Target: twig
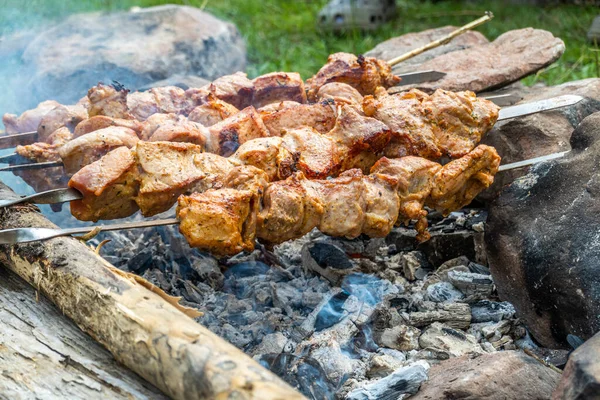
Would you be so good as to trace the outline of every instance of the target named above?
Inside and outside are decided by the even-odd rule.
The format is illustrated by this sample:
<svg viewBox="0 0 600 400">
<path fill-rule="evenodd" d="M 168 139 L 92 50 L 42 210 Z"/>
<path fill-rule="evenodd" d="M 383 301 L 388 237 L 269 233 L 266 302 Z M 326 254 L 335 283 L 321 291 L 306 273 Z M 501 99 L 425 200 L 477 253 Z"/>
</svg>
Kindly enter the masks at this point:
<svg viewBox="0 0 600 400">
<path fill-rule="evenodd" d="M 474 28 L 490 20 L 493 18 L 493 14 L 488 11 L 485 15 L 470 23 L 463 26 L 443 37 L 439 39 L 429 43 L 423 46 L 413 50 L 393 59 L 387 62 L 392 66 L 415 56 L 433 48 L 437 47 L 450 41 L 455 37 L 460 35 L 465 32 Z"/>
<path fill-rule="evenodd" d="M 528 355 L 535 359 L 537 361 L 549 368 L 560 374 L 564 373 L 563 372 L 562 370 L 540 358 L 540 357 L 535 354 L 530 350 L 524 347 L 523 351 Z"/>
</svg>

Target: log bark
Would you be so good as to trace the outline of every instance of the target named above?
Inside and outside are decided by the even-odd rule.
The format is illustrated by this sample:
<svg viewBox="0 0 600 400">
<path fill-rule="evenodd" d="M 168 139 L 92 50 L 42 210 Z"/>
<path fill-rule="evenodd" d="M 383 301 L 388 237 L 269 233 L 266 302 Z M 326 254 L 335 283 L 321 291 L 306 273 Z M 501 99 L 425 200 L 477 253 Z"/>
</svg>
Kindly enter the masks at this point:
<svg viewBox="0 0 600 400">
<path fill-rule="evenodd" d="M 109 350 L 116 359 L 157 387 L 170 397 L 178 399 L 275 399 L 288 400 L 304 398 L 272 373 L 263 368 L 242 352 L 188 317 L 182 307 L 177 308 L 162 296 L 136 281 L 114 271 L 114 267 L 77 239 L 67 237 L 16 245 L 0 245 L 0 264 L 9 268 L 45 295 L 83 330 Z M 55 227 L 31 204 L 0 209 L 0 229 L 27 227 Z M 17 195 L 0 182 L 0 198 L 12 198 Z"/>
<path fill-rule="evenodd" d="M 47 299 L 42 295 L 37 295 L 34 289 L 11 271 L 0 268 L 0 377 L 0 398 L 14 399 L 56 398 L 107 399 L 127 400 L 132 399 L 167 399 L 164 395 L 156 388 L 125 367 L 118 364 L 109 352 L 103 348 L 68 319 Z"/>
</svg>

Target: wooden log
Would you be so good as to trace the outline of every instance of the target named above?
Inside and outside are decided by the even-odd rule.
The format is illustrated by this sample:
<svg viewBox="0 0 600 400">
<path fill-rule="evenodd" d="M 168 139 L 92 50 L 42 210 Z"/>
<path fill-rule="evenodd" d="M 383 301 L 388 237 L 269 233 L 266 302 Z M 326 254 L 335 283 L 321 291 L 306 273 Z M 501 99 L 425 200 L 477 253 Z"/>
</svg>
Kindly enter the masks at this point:
<svg viewBox="0 0 600 400">
<path fill-rule="evenodd" d="M 0 264 L 12 270 L 45 295 L 82 329 L 109 350 L 117 360 L 131 369 L 171 397 L 178 399 L 275 399 L 288 400 L 304 398 L 272 373 L 260 366 L 242 352 L 194 321 L 190 310 L 168 301 L 163 295 L 121 273 L 79 240 L 67 237 L 17 245 L 0 245 Z M 27 227 L 55 227 L 31 204 L 0 209 L 0 229 Z M 0 181 L 0 198 L 15 198 L 15 194 Z"/>
<path fill-rule="evenodd" d="M 112 399 L 120 400 L 139 399 L 167 399 L 160 391 L 127 368 L 117 363 L 112 355 L 68 319 L 43 295 L 38 295 L 34 289 L 14 273 L 6 269 L 0 268 L 0 377 L 0 398 L 13 399 L 43 398 Z"/>
</svg>

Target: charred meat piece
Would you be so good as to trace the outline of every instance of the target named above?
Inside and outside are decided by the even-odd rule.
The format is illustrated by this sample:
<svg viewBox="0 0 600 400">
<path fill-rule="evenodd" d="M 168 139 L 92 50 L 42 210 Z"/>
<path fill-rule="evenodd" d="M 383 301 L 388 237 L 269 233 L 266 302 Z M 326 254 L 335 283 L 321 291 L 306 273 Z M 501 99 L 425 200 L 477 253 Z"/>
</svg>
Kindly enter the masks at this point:
<svg viewBox="0 0 600 400">
<path fill-rule="evenodd" d="M 329 56 L 326 64 L 318 71 L 316 75 L 306 81 L 306 85 L 308 90 L 308 99 L 314 102 L 317 98 L 319 89 L 324 85 L 332 82 L 338 82 L 345 83 L 357 89 L 363 95 L 373 94 L 376 88 L 380 86 L 388 88 L 399 83 L 401 79 L 393 74 L 390 66 L 387 62 L 370 57 L 358 56 L 347 53 L 336 53 Z"/>
<path fill-rule="evenodd" d="M 36 108 L 24 112 L 19 116 L 12 114 L 4 114 L 2 120 L 5 126 L 6 134 L 11 134 L 35 131 L 37 130 L 43 117 L 49 112 L 61 104 L 52 100 L 48 100 L 38 104 Z"/>
<path fill-rule="evenodd" d="M 497 120 L 499 107 L 490 101 L 485 99 L 479 98 L 471 91 L 459 92 L 453 92 L 439 89 L 422 103 L 431 125 L 435 127 L 434 132 L 439 149 L 444 154 L 452 158 L 461 157 L 471 151 L 480 141 L 485 133 L 491 129 Z"/>
<path fill-rule="evenodd" d="M 362 107 L 363 97 L 357 89 L 345 83 L 339 82 L 332 82 L 324 85 L 319 88 L 316 96 L 318 101 L 334 100 L 336 104 L 349 104 L 360 108 Z"/>
<path fill-rule="evenodd" d="M 133 118 L 139 121 L 144 121 L 154 114 L 161 112 L 159 106 L 153 93 L 147 91 L 145 92 L 136 92 L 132 93 L 127 96 L 126 105 L 132 118 Z M 119 118 L 127 118 L 126 116 L 122 116 Z"/>
<path fill-rule="evenodd" d="M 232 105 L 221 100 L 210 94 L 207 98 L 206 102 L 194 108 L 188 116 L 189 120 L 199 123 L 205 127 L 209 127 L 230 117 L 239 112 L 237 108 Z"/>
<path fill-rule="evenodd" d="M 283 138 L 279 137 L 266 137 L 248 141 L 241 145 L 235 153 L 231 157 L 246 165 L 251 165 L 264 171 L 267 175 L 270 181 L 280 180 L 292 175 L 296 170 L 296 165 L 297 158 L 286 149 Z"/>
<path fill-rule="evenodd" d="M 337 117 L 336 112 L 337 112 L 335 104 L 328 102 L 311 104 L 302 104 L 298 106 L 284 109 L 279 111 L 267 114 L 263 114 L 263 120 L 265 125 L 270 133 L 270 136 L 281 136 L 285 131 L 308 126 L 323 134 L 329 132 L 334 126 Z"/>
<path fill-rule="evenodd" d="M 156 141 L 183 142 L 196 144 L 202 146 L 206 144 L 207 139 L 210 134 L 207 128 L 197 123 L 190 121 L 185 117 L 180 115 L 175 118 L 175 120 L 168 121 L 157 128 L 152 134 L 148 140 L 153 142 Z"/>
<path fill-rule="evenodd" d="M 120 87 L 117 89 L 113 86 L 100 83 L 98 85 L 91 88 L 88 92 L 88 97 L 90 104 L 88 111 L 89 116 L 92 117 L 98 115 L 102 115 L 115 118 L 131 119 L 132 117 L 129 112 L 128 103 L 128 96 L 129 90 Z"/>
<path fill-rule="evenodd" d="M 438 147 L 434 129 L 425 112 L 422 104 L 429 96 L 417 89 L 393 95 L 389 95 L 385 89 L 381 88 L 376 91 L 376 96 L 368 96 L 364 98 L 363 106 L 365 114 L 386 124 L 391 130 L 391 141 L 384 151 L 385 157 L 396 158 L 410 155 L 433 159 L 439 159 L 442 153 Z"/>
<path fill-rule="evenodd" d="M 129 148 L 135 146 L 139 139 L 135 132 L 130 129 L 122 127 L 109 127 L 83 135 L 66 143 L 59 148 L 58 152 L 63 162 L 65 171 L 71 175 L 83 167 L 97 160 L 115 148 L 123 146 Z"/>
<path fill-rule="evenodd" d="M 229 171 L 237 165 L 235 161 L 209 153 L 202 153 L 202 146 L 186 143 L 162 142 L 145 142 L 139 141 L 134 153 L 140 170 L 140 190 L 137 196 L 136 201 L 144 216 L 151 216 L 167 210 L 174 205 L 179 195 L 196 191 L 202 191 L 221 186 Z"/>
<path fill-rule="evenodd" d="M 250 106 L 242 110 L 238 113 L 208 128 L 210 133 L 210 137 L 206 145 L 207 151 L 227 157 L 234 153 L 242 143 L 257 138 L 269 136 L 269 132 L 266 127 L 260 115 L 254 107 Z"/>
<path fill-rule="evenodd" d="M 202 153 L 202 146 L 186 143 L 158 142 L 146 142 L 140 141 L 133 152 L 140 171 L 140 190 L 135 200 L 144 216 L 151 216 L 167 210 L 173 205 L 180 194 L 189 192 L 195 183 L 205 178 L 206 174 L 194 162 L 194 155 Z"/>
<path fill-rule="evenodd" d="M 441 165 L 435 162 L 420 157 L 410 156 L 395 159 L 381 158 L 371 169 L 372 174 L 385 176 L 396 180 L 396 190 L 399 197 L 399 213 L 398 220 L 407 223 L 411 220 L 416 220 L 420 222 L 417 226 L 417 240 L 424 241 L 430 238 L 430 234 L 426 231 L 427 225 L 427 212 L 424 208 L 424 204 L 430 195 L 433 188 L 435 174 L 441 169 Z"/>
<path fill-rule="evenodd" d="M 347 170 L 353 168 L 359 168 L 367 172 L 376 160 L 376 154 L 385 148 L 390 140 L 391 132 L 387 125 L 373 118 L 362 116 L 353 106 L 345 105 L 341 107 L 340 113 L 336 120 L 334 128 L 326 135 L 335 141 L 338 149 L 338 157 L 341 161 L 340 170 Z"/>
<path fill-rule="evenodd" d="M 268 242 L 278 243 L 300 237 L 309 232 L 319 224 L 324 211 L 323 203 L 313 181 L 307 180 L 303 173 L 298 173 L 284 181 L 276 182 L 269 185 L 262 196 L 261 210 L 258 214 L 256 236 Z"/>
<path fill-rule="evenodd" d="M 223 254 L 235 254 L 245 250 L 250 250 L 254 248 L 254 232 L 257 205 L 256 194 L 250 191 L 230 189 L 211 190 L 203 193 L 196 193 L 189 196 L 181 196 L 178 200 L 177 214 L 180 219 L 180 231 L 192 247 L 198 247 L 218 255 Z"/>
<path fill-rule="evenodd" d="M 117 126 L 132 129 L 139 136 L 141 133 L 144 125 L 135 119 L 127 119 L 115 118 L 99 115 L 81 121 L 77 126 L 76 126 L 73 133 L 73 137 L 75 138 L 94 131 L 110 127 Z"/>
<path fill-rule="evenodd" d="M 335 141 L 326 135 L 322 135 L 312 128 L 306 127 L 286 131 L 282 138 L 285 149 L 291 154 L 294 161 L 294 165 L 293 169 L 301 171 L 309 178 L 324 178 L 336 174 L 340 164 L 340 160 L 338 156 L 339 152 Z M 282 176 L 284 171 L 280 171 Z"/>
<path fill-rule="evenodd" d="M 68 186 L 79 190 L 83 195 L 83 199 L 70 202 L 71 212 L 77 219 L 85 221 L 96 221 L 106 219 L 124 218 L 131 215 L 137 211 L 138 207 L 134 200 L 138 187 L 137 165 L 131 150 L 125 147 L 120 147 L 111 151 L 99 160 L 86 166 L 73 175 Z"/>
<path fill-rule="evenodd" d="M 486 145 L 479 145 L 466 155 L 443 166 L 435 175 L 433 181 L 433 188 L 430 196 L 427 200 L 426 205 L 439 211 L 446 215 L 467 205 L 482 191 L 490 186 L 493 182 L 494 176 L 498 170 L 501 159 L 494 148 Z"/>
<path fill-rule="evenodd" d="M 213 94 L 217 98 L 226 102 L 241 110 L 242 109 L 251 106 L 254 93 L 254 86 L 252 81 L 248 79 L 246 73 L 238 72 L 234 74 L 221 77 L 215 80 L 211 83 L 199 89 L 188 89 L 187 93 L 188 97 L 194 100 L 197 104 L 201 104 L 206 98 L 209 93 Z"/>
<path fill-rule="evenodd" d="M 294 101 L 300 103 L 306 103 L 307 99 L 304 83 L 298 73 L 275 72 L 260 76 L 252 80 L 254 87 L 254 92 L 252 101 L 252 105 L 257 108 L 270 104 L 285 101 Z"/>
<path fill-rule="evenodd" d="M 41 120 L 37 129 L 39 141 L 47 142 L 50 135 L 51 135 L 58 129 L 64 127 L 68 128 L 72 132 L 80 122 L 88 118 L 88 114 L 86 109 L 80 105 L 69 106 L 59 105 L 47 113 Z"/>
</svg>

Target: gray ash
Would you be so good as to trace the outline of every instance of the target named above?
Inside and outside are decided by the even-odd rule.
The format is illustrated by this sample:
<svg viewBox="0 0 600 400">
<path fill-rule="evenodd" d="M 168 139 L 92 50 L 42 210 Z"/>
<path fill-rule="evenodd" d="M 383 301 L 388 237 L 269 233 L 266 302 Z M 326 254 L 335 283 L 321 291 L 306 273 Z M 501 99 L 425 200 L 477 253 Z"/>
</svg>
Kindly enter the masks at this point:
<svg viewBox="0 0 600 400">
<path fill-rule="evenodd" d="M 407 228 L 397 228 L 385 239 L 360 238 L 353 240 L 331 238 L 314 231 L 300 239 L 284 243 L 269 251 L 260 246 L 253 253 L 220 259 L 190 248 L 174 225 L 136 231 L 105 232 L 95 239 L 96 244 L 105 239 L 112 239 L 102 248 L 102 255 L 120 269 L 139 274 L 171 295 L 182 297 L 182 303 L 199 309 L 205 314 L 197 321 L 244 351 L 311 399 L 363 398 L 381 394 L 395 398 L 415 392 L 426 377 L 429 366 L 447 358 L 468 353 L 481 354 L 521 346 L 534 347 L 510 304 L 499 302 L 493 289 L 493 283 L 480 252 L 475 246 L 484 226 L 485 212 L 478 210 L 466 210 L 444 217 L 433 215 L 431 231 L 437 236 L 434 243 L 418 246 L 414 240 L 414 232 Z M 456 246 L 456 234 L 464 238 L 462 246 Z"/>
</svg>

